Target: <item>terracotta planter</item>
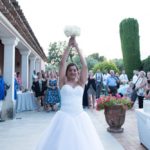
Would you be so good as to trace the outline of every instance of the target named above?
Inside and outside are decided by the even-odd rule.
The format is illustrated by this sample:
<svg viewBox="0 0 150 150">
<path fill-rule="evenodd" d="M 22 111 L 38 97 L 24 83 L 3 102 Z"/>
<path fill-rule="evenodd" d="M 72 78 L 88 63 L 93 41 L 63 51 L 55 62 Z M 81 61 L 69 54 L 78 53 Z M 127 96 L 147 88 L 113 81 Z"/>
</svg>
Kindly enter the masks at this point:
<svg viewBox="0 0 150 150">
<path fill-rule="evenodd" d="M 127 108 L 123 105 L 116 105 L 109 107 L 105 107 L 104 111 L 105 117 L 106 120 L 109 126 L 107 129 L 107 131 L 117 133 L 123 132 L 124 129 L 120 127 L 124 124 L 125 119 L 126 109 Z"/>
</svg>

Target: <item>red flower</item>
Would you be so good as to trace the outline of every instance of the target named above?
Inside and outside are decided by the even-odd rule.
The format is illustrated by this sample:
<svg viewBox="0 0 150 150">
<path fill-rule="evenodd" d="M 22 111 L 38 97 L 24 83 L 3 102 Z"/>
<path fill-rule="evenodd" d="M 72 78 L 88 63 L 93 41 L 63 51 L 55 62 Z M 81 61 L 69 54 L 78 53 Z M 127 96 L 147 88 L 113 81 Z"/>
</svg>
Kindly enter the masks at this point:
<svg viewBox="0 0 150 150">
<path fill-rule="evenodd" d="M 104 109 L 105 106 L 110 107 L 117 104 L 121 104 L 127 106 L 125 107 L 131 108 L 131 101 L 130 101 L 125 97 L 121 97 L 120 95 L 116 95 L 116 97 L 114 96 L 103 96 L 96 100 L 97 101 L 97 105 L 96 110 L 99 110 Z"/>
</svg>

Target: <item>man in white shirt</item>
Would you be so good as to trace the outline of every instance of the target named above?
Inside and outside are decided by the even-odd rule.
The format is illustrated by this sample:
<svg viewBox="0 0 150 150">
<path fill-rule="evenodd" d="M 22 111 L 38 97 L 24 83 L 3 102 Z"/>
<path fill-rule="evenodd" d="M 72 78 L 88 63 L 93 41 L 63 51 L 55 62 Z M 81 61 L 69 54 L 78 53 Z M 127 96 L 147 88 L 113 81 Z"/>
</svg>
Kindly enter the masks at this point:
<svg viewBox="0 0 150 150">
<path fill-rule="evenodd" d="M 105 70 L 103 76 L 103 88 L 104 92 L 103 90 L 104 94 L 103 92 L 104 95 L 108 95 L 107 84 L 107 78 L 111 75 L 108 73 L 109 72 Z"/>
<path fill-rule="evenodd" d="M 135 85 L 136 81 L 137 83 L 138 77 L 139 72 L 136 70 L 134 70 L 133 73 L 134 74 L 132 80 L 132 81 Z"/>
<path fill-rule="evenodd" d="M 100 96 L 101 91 L 103 84 L 103 74 L 99 71 L 101 70 L 97 70 L 96 75 L 95 73 L 96 87 L 96 98 L 99 98 Z"/>
<path fill-rule="evenodd" d="M 129 82 L 127 74 L 126 75 L 125 70 L 122 70 L 122 73 L 119 77 L 121 84 L 127 84 Z"/>
</svg>

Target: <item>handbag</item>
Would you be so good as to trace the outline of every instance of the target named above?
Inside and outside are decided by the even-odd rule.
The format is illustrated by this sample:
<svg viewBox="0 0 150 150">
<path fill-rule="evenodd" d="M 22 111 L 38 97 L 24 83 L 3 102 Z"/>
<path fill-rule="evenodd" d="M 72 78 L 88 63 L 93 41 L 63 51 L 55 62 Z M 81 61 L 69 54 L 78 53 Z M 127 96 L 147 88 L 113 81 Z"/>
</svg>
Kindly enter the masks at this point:
<svg viewBox="0 0 150 150">
<path fill-rule="evenodd" d="M 133 85 L 132 89 L 135 90 L 136 84 L 139 79 L 139 77 L 137 80 Z"/>
<path fill-rule="evenodd" d="M 133 84 L 133 85 L 132 89 L 135 90 L 136 84 Z"/>
</svg>

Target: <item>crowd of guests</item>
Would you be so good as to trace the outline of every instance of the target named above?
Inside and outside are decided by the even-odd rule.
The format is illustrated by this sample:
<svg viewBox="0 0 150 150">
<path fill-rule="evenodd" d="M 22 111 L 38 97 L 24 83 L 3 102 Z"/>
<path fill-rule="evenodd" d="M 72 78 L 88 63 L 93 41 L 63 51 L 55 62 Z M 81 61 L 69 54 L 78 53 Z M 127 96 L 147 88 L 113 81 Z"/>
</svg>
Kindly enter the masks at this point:
<svg viewBox="0 0 150 150">
<path fill-rule="evenodd" d="M 100 96 L 105 95 L 105 96 L 109 95 L 116 96 L 114 95 L 118 94 L 121 96 L 125 96 L 129 98 L 133 104 L 137 99 L 138 101 L 139 108 L 143 108 L 143 100 L 145 99 L 149 99 L 150 101 L 150 70 L 147 74 L 143 71 L 140 71 L 134 70 L 132 79 L 129 81 L 128 77 L 124 70 L 123 70 L 121 74 L 115 73 L 114 70 L 107 71 L 101 72 L 99 69 L 94 75 L 93 71 L 90 70 L 88 75 L 87 82 L 85 86 L 83 97 L 83 106 L 88 108 L 95 109 L 96 105 L 96 101 Z M 59 109 L 61 105 L 61 101 L 59 85 L 59 77 L 58 72 L 54 71 L 50 71 L 44 72 L 45 71 L 37 72 L 37 74 L 34 70 L 32 77 L 33 82 L 31 88 L 36 98 L 37 106 L 37 111 L 39 111 L 43 109 L 48 112 L 53 110 L 55 111 Z M 14 98 L 17 99 L 17 91 L 20 90 L 24 91 L 22 84 L 22 82 L 20 72 L 16 72 L 14 76 L 15 76 L 14 85 Z M 1 101 L 5 97 L 6 93 L 4 93 L 4 85 L 6 86 L 2 77 L 2 75 L 0 75 L 0 97 Z"/>
<path fill-rule="evenodd" d="M 32 81 L 31 91 L 32 90 L 36 99 L 37 111 L 40 111 L 44 109 L 45 111 L 49 111 L 53 110 L 55 111 L 59 109 L 60 107 L 60 91 L 58 85 L 58 83 L 59 79 L 58 74 L 56 71 L 44 72 L 45 71 L 38 72 L 36 73 L 35 69 L 32 76 L 33 83 Z M 16 101 L 17 97 L 17 92 L 20 91 L 25 92 L 31 89 L 26 89 L 25 89 L 22 84 L 22 80 L 21 77 L 20 72 L 16 72 L 18 73 L 14 73 L 14 98 Z M 2 75 L 0 71 L 0 108 L 3 108 L 2 107 L 2 101 L 4 100 L 7 93 L 6 93 L 8 89 L 11 86 L 9 86 L 5 83 Z M 0 110 L 1 113 L 1 109 Z"/>
<path fill-rule="evenodd" d="M 33 80 L 32 89 L 37 100 L 38 111 L 40 111 L 42 106 L 46 111 L 49 111 L 54 110 L 54 111 L 59 109 L 60 105 L 60 92 L 58 84 L 59 80 L 58 73 L 55 71 L 48 72 L 40 71 L 42 72 L 38 72 L 37 75 L 34 71 L 32 78 L 33 76 Z"/>
<path fill-rule="evenodd" d="M 145 99 L 149 99 L 150 101 L 150 70 L 147 74 L 143 71 L 140 71 L 134 70 L 132 79 L 129 81 L 127 74 L 126 74 L 124 69 L 121 74 L 115 73 L 114 70 L 110 70 L 109 72 L 106 71 L 102 73 L 100 70 L 97 70 L 96 74 L 92 74 L 94 73 L 91 71 L 89 71 L 88 79 L 87 80 L 87 84 L 85 85 L 85 89 L 83 97 L 83 105 L 84 107 L 95 108 L 96 99 L 97 99 L 102 95 L 106 95 L 104 96 L 110 95 L 114 96 L 118 95 L 122 97 L 124 96 L 131 100 L 131 101 L 133 105 L 135 101 L 138 100 L 138 102 L 139 108 L 143 108 L 143 100 Z"/>
</svg>

